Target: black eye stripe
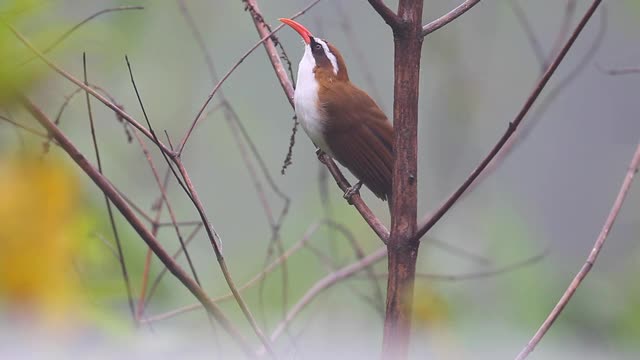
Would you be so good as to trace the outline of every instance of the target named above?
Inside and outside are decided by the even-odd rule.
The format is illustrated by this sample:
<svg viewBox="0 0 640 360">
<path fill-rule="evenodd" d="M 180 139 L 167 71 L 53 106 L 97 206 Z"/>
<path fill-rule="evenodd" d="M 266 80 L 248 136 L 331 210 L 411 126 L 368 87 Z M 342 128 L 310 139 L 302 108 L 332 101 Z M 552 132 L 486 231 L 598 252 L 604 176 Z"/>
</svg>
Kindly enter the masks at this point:
<svg viewBox="0 0 640 360">
<path fill-rule="evenodd" d="M 311 37 L 310 40 L 310 45 L 313 56 L 316 62 L 316 65 L 322 67 L 331 68 L 332 65 L 325 51 L 323 44 L 316 40 L 315 38 Z"/>
<path fill-rule="evenodd" d="M 311 40 L 311 47 L 312 51 L 317 52 L 323 50 L 323 46 L 312 37 Z"/>
</svg>

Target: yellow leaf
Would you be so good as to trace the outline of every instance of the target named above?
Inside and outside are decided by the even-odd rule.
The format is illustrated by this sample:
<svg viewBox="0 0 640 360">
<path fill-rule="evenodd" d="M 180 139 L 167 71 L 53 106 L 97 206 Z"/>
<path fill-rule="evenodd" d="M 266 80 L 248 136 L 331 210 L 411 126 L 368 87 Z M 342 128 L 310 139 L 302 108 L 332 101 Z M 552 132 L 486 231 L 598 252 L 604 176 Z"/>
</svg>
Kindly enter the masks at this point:
<svg viewBox="0 0 640 360">
<path fill-rule="evenodd" d="M 0 295 L 11 311 L 33 313 L 51 321 L 70 314 L 82 302 L 76 276 L 71 262 L 80 244 L 76 229 L 81 216 L 79 205 L 78 183 L 67 167 L 54 158 L 44 158 L 28 155 L 0 159 L 0 231 Z"/>
</svg>

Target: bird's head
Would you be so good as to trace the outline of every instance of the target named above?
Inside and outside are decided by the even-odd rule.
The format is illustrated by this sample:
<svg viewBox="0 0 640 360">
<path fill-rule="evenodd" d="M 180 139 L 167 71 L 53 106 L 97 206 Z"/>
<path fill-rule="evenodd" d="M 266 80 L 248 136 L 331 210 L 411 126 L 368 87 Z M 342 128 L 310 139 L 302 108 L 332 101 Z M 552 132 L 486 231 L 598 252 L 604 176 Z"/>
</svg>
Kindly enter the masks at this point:
<svg viewBox="0 0 640 360">
<path fill-rule="evenodd" d="M 305 52 L 301 61 L 301 65 L 306 62 L 307 67 L 312 70 L 318 80 L 323 79 L 331 81 L 335 80 L 340 81 L 349 81 L 346 66 L 342 57 L 338 50 L 332 45 L 325 40 L 313 36 L 310 31 L 300 24 L 293 20 L 285 18 L 280 18 L 279 20 L 292 28 L 299 33 L 303 40 L 305 45 Z"/>
</svg>

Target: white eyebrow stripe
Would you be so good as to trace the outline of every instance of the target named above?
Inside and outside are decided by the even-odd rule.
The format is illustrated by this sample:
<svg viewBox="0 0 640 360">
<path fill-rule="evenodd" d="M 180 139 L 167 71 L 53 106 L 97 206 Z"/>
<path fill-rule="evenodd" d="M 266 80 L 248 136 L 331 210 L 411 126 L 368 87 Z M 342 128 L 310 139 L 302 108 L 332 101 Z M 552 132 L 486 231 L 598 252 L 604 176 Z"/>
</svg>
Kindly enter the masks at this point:
<svg viewBox="0 0 640 360">
<path fill-rule="evenodd" d="M 325 41 L 324 41 L 320 39 L 316 39 L 316 41 L 322 45 L 325 53 L 332 65 L 334 74 L 337 75 L 339 68 L 338 70 L 338 65 L 337 60 L 335 56 L 329 49 Z"/>
</svg>

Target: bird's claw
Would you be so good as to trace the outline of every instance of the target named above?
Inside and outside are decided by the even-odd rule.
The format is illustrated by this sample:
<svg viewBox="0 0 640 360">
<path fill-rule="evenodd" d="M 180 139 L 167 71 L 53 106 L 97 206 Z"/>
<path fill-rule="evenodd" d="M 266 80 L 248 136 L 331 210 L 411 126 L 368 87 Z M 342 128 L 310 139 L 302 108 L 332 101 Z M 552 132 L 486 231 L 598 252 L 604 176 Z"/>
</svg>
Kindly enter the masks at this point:
<svg viewBox="0 0 640 360">
<path fill-rule="evenodd" d="M 322 157 L 325 153 L 324 151 L 319 148 L 316 148 L 315 153 L 318 158 Z"/>
<path fill-rule="evenodd" d="M 346 190 L 343 196 L 343 198 L 347 200 L 350 205 L 352 205 L 352 196 L 358 193 L 362 185 L 362 181 L 358 181 L 357 183 Z"/>
</svg>

